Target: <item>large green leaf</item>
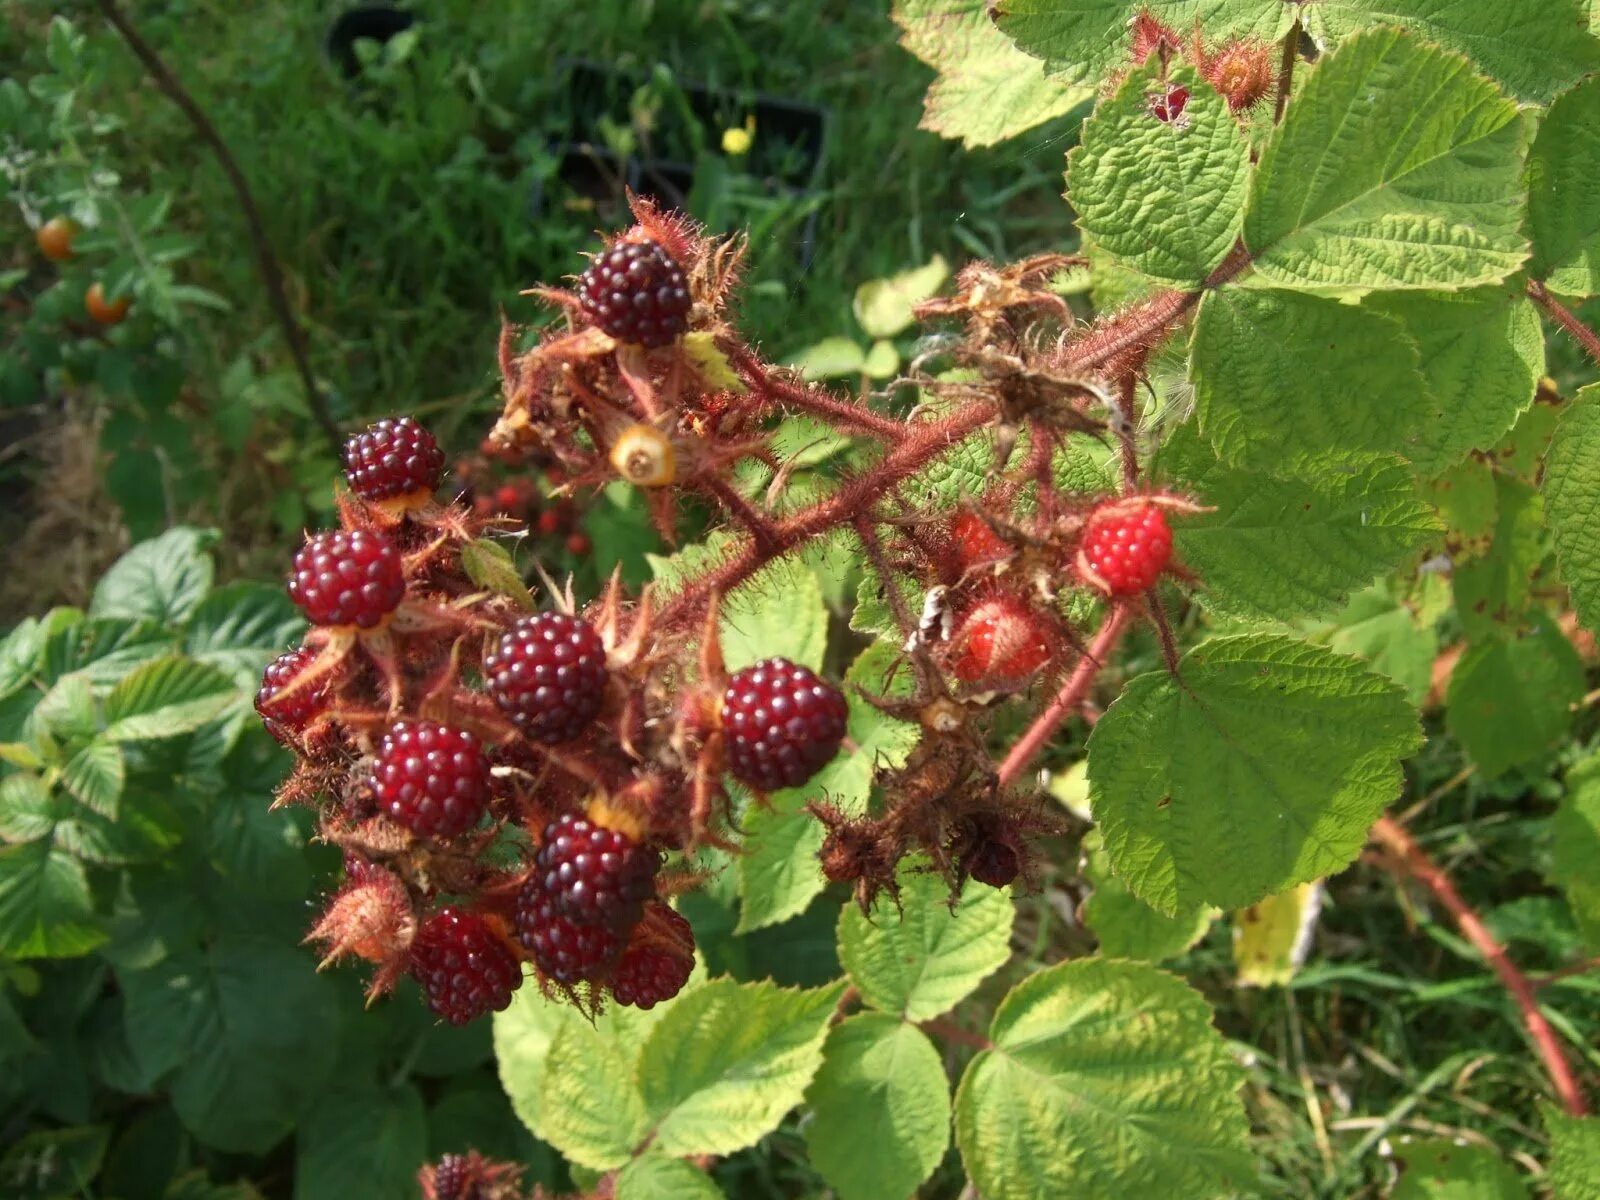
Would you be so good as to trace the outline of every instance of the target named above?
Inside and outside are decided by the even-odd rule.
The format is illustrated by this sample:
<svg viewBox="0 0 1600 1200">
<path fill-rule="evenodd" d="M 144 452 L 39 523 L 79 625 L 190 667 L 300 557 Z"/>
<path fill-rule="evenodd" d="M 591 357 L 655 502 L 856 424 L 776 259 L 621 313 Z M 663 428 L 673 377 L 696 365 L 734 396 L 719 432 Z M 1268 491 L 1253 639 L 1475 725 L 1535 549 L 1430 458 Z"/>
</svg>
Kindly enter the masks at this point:
<svg viewBox="0 0 1600 1200">
<path fill-rule="evenodd" d="M 1091 805 L 1116 871 L 1137 896 L 1168 915 L 1200 903 L 1233 909 L 1346 867 L 1364 846 L 1368 828 L 1400 790 L 1400 760 L 1422 743 L 1415 712 L 1392 682 L 1370 672 L 1359 661 L 1281 635 L 1218 637 L 1191 650 L 1181 661 L 1179 680 L 1161 672 L 1137 677 L 1102 717 L 1088 740 Z"/>
<path fill-rule="evenodd" d="M 0 1179 L 8 1188 L 7 1195 L 14 1200 L 59 1200 L 96 1194 L 96 1178 L 105 1157 L 111 1129 L 102 1125 L 36 1131 L 20 1137 L 11 1143 L 0 1158 Z"/>
<path fill-rule="evenodd" d="M 1244 226 L 1244 238 L 1259 272 L 1280 285 L 1313 288 L 1457 288 L 1501 280 L 1517 271 L 1529 254 L 1522 226 L 1524 124 L 1515 105 L 1464 59 L 1389 27 L 1354 35 L 1314 67 L 1260 157 Z"/>
<path fill-rule="evenodd" d="M 1155 60 L 1132 72 L 1082 127 L 1080 144 L 1068 156 L 1068 197 L 1084 233 L 1124 263 L 1154 279 L 1196 288 L 1232 249 L 1241 223 L 1250 167 L 1248 146 L 1225 100 L 1190 68 L 1178 68 L 1167 74 Z M 1171 83 L 1191 92 L 1182 122 L 1159 120 L 1150 113 L 1151 94 Z"/>
<path fill-rule="evenodd" d="M 1490 639 L 1470 647 L 1453 670 L 1446 699 L 1446 722 L 1485 777 L 1494 777 L 1518 765 L 1536 760 L 1562 740 L 1572 725 L 1571 707 L 1584 695 L 1585 679 L 1582 663 L 1573 647 L 1549 619 L 1541 614 L 1529 632 L 1517 637 Z"/>
<path fill-rule="evenodd" d="M 1393 1147 L 1393 1161 L 1400 1173 L 1399 1181 L 1389 1195 L 1389 1200 L 1527 1200 L 1529 1192 L 1521 1176 L 1493 1150 L 1486 1146 L 1461 1144 L 1446 1140 L 1415 1140 L 1405 1139 Z"/>
<path fill-rule="evenodd" d="M 541 1134 L 573 1163 L 600 1170 L 615 1168 L 627 1162 L 648 1131 L 648 1119 L 634 1074 L 639 1055 L 639 1044 L 614 1037 L 614 1030 L 568 1021 L 557 1028 L 548 1049 L 540 1079 Z"/>
<path fill-rule="evenodd" d="M 791 558 L 778 559 L 722 601 L 719 624 L 722 648 L 727 667 L 732 672 L 772 656 L 781 656 L 811 668 L 820 669 L 826 644 L 828 616 L 817 577 Z"/>
<path fill-rule="evenodd" d="M 1398 321 L 1375 312 L 1323 298 L 1283 291 L 1224 289 L 1205 296 L 1191 339 L 1189 372 L 1195 386 L 1199 426 L 1225 463 L 1276 472 L 1292 472 L 1301 460 L 1328 454 L 1406 453 L 1430 419 L 1430 404 L 1417 350 Z"/>
<path fill-rule="evenodd" d="M 1159 912 L 1134 895 L 1122 880 L 1114 874 L 1098 830 L 1091 830 L 1082 843 L 1086 857 L 1084 876 L 1094 887 L 1081 909 L 1082 920 L 1099 940 L 1101 953 L 1107 957 L 1128 958 L 1157 962 L 1183 954 L 1207 933 L 1218 913 L 1208 905 L 1193 905 L 1172 916 Z"/>
<path fill-rule="evenodd" d="M 281 586 L 238 582 L 213 591 L 202 601 L 189 622 L 184 649 L 190 657 L 229 672 L 240 686 L 253 689 L 268 658 L 290 647 L 303 631 L 306 624 Z"/>
<path fill-rule="evenodd" d="M 0 841 L 11 843 L 31 842 L 49 836 L 59 820 L 70 812 L 72 805 L 68 798 L 54 791 L 37 775 L 19 772 L 0 778 Z"/>
<path fill-rule="evenodd" d="M 1093 81 L 1128 58 L 1128 25 L 1139 12 L 1147 10 L 1181 33 L 1204 32 L 1210 40 L 1223 40 L 1229 35 L 1252 36 L 1269 41 L 1281 36 L 1295 18 L 1290 6 L 1252 0 L 990 0 L 990 10 L 999 29 L 1030 55 L 1044 59 L 1047 72 L 1075 81 Z"/>
<path fill-rule="evenodd" d="M 632 1160 L 618 1173 L 615 1183 L 615 1200 L 720 1200 L 723 1194 L 706 1174 L 689 1163 L 657 1153 L 646 1153 Z"/>
<path fill-rule="evenodd" d="M 297 1114 L 318 1095 L 334 1064 L 336 1041 L 329 1036 L 337 1021 L 332 984 L 314 972 L 311 956 L 267 937 L 235 936 L 213 942 L 207 949 L 178 951 L 149 969 L 122 974 L 128 1039 L 141 1069 L 152 1079 L 171 1073 L 170 1095 L 181 1120 L 200 1141 L 222 1150 L 261 1154 L 292 1130 Z"/>
<path fill-rule="evenodd" d="M 1327 625 L 1318 628 L 1315 638 L 1338 652 L 1365 659 L 1375 670 L 1401 684 L 1413 704 L 1420 706 L 1430 689 L 1433 667 L 1440 641 L 1432 623 L 1423 620 L 1406 604 L 1399 601 L 1383 583 L 1353 596 L 1347 606 Z"/>
<path fill-rule="evenodd" d="M 1564 1113 L 1552 1106 L 1542 1106 L 1542 1115 L 1551 1140 L 1550 1182 L 1553 1189 L 1554 1200 L 1596 1200 L 1600 1195 L 1600 1117 L 1577 1117 Z"/>
<path fill-rule="evenodd" d="M 821 1061 L 822 1045 L 844 984 L 809 990 L 784 989 L 767 982 L 742 984 L 723 977 L 684 994 L 656 1024 L 645 1043 L 637 1077 L 655 1135 L 654 1145 L 668 1155 L 727 1154 L 750 1145 L 777 1126 L 786 1112 L 797 1105 Z"/>
<path fill-rule="evenodd" d="M 110 741 L 92 740 L 81 747 L 67 763 L 62 772 L 61 785 L 80 802 L 103 817 L 115 819 L 125 780 L 125 766 L 121 747 Z"/>
<path fill-rule="evenodd" d="M 107 936 L 94 916 L 87 878 L 81 865 L 71 856 L 52 846 L 50 840 L 37 840 L 0 849 L 0 952 L 14 958 L 67 958 L 82 955 L 104 941 Z"/>
<path fill-rule="evenodd" d="M 1178 556 L 1203 579 L 1205 603 L 1224 611 L 1281 619 L 1331 610 L 1407 558 L 1440 528 L 1431 507 L 1420 498 L 1407 465 L 1395 457 L 1307 460 L 1287 479 L 1223 465 L 1186 425 L 1163 451 L 1159 461 L 1213 510 L 1173 521 Z"/>
<path fill-rule="evenodd" d="M 1066 114 L 1093 96 L 1091 87 L 1071 85 L 1046 76 L 1042 64 L 1017 49 L 990 21 L 984 0 L 895 0 L 891 16 L 902 31 L 902 46 L 938 73 L 927 92 L 921 127 L 961 141 L 969 148 L 987 146 L 1011 138 L 1049 119 Z"/>
<path fill-rule="evenodd" d="M 215 568 L 207 551 L 218 539 L 217 531 L 178 526 L 129 550 L 99 580 L 89 609 L 91 617 L 144 618 L 163 626 L 181 625 L 189 619 L 211 587 Z"/>
<path fill-rule="evenodd" d="M 1573 606 L 1582 622 L 1592 631 L 1600 631 L 1600 451 L 1600 385 L 1591 385 L 1582 390 L 1561 417 L 1547 455 L 1543 485 L 1547 515 L 1562 576 L 1570 588 Z"/>
<path fill-rule="evenodd" d="M 1478 69 L 1484 70 L 1521 98 L 1541 103 L 1600 66 L 1600 43 L 1586 34 L 1583 0 L 1497 0 L 1491 4 L 1475 0 L 1321 0 L 1305 9 L 1312 30 L 1333 41 L 1375 25 L 1399 25 L 1447 48 L 1465 53 Z"/>
<path fill-rule="evenodd" d="M 1565 782 L 1565 795 L 1551 822 L 1551 854 L 1549 877 L 1565 894 L 1579 929 L 1592 951 L 1600 952 L 1600 875 L 1594 867 L 1600 860 L 1600 754 L 1592 754 L 1568 771 Z"/>
<path fill-rule="evenodd" d="M 888 277 L 870 280 L 860 285 L 853 298 L 852 309 L 858 322 L 869 337 L 876 339 L 893 338 L 908 329 L 915 322 L 914 307 L 935 295 L 948 277 L 949 267 L 943 256 L 935 255 L 927 264 Z"/>
<path fill-rule="evenodd" d="M 1537 384 L 1545 369 L 1543 332 L 1537 314 L 1518 277 L 1511 282 L 1458 293 L 1402 292 L 1376 294 L 1364 305 L 1398 319 L 1420 350 L 1422 371 L 1430 397 L 1429 419 L 1406 445 L 1405 453 L 1424 475 L 1435 476 L 1473 451 L 1490 449 L 1506 435 L 1533 400 Z"/>
<path fill-rule="evenodd" d="M 102 736 L 112 742 L 167 738 L 191 732 L 217 716 L 240 695 L 235 683 L 222 670 L 179 655 L 148 662 L 122 679 L 106 698 L 104 712 L 107 725 Z"/>
<path fill-rule="evenodd" d="M 1553 290 L 1566 295 L 1585 296 L 1600 292 L 1600 79 L 1590 79 L 1557 99 L 1545 116 L 1529 156 L 1529 204 L 1534 256 L 1530 270 Z"/>
<path fill-rule="evenodd" d="M 838 942 L 840 960 L 867 1004 L 914 1021 L 927 1020 L 949 1010 L 1009 958 L 1014 907 L 1007 892 L 974 883 L 967 886 L 957 906 L 948 905 L 949 887 L 941 877 L 914 869 L 902 872 L 900 903 L 896 909 L 882 903 L 870 919 L 854 906 L 845 907 L 840 916 Z"/>
<path fill-rule="evenodd" d="M 1475 641 L 1516 632 L 1531 601 L 1534 579 L 1546 555 L 1543 505 L 1540 493 L 1514 476 L 1497 472 L 1494 477 L 1496 520 L 1488 547 L 1480 555 L 1459 555 L 1451 578 L 1458 617 L 1468 638 Z"/>
<path fill-rule="evenodd" d="M 885 1013 L 858 1013 L 832 1029 L 824 1048 L 824 1060 L 806 1095 L 814 1116 L 805 1133 L 810 1160 L 842 1200 L 873 1200 L 913 1196 L 942 1159 L 949 1144 L 951 1112 L 949 1085 L 938 1051 L 919 1029 Z"/>
<path fill-rule="evenodd" d="M 990 1030 L 994 1048 L 976 1055 L 963 1077 L 956 1099 L 956 1135 L 970 1178 L 986 1200 L 1043 1200 L 1079 1196 L 1107 1200 L 1144 1200 L 1164 1196 L 1206 1200 L 1246 1189 L 1254 1184 L 1254 1169 L 1246 1149 L 1248 1124 L 1237 1093 L 1244 1075 L 1213 1026 L 1206 1002 L 1183 982 L 1145 964 L 1089 959 L 1052 966 L 1029 977 L 1003 1000 Z"/>
<path fill-rule="evenodd" d="M 417 1171 L 424 1161 L 427 1145 L 427 1122 L 420 1094 L 408 1083 L 393 1088 L 345 1087 L 328 1092 L 316 1100 L 299 1122 L 295 1163 L 295 1200 L 346 1200 L 361 1196 L 406 1196 L 415 1192 Z"/>
</svg>

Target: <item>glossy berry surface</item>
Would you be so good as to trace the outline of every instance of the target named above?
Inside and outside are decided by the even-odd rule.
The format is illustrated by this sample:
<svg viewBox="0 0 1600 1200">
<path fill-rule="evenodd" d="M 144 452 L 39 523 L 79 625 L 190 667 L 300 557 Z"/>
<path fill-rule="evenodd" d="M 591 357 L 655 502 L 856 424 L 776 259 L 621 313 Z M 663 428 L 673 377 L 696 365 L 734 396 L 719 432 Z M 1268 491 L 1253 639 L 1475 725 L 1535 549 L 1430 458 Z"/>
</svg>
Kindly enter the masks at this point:
<svg viewBox="0 0 1600 1200">
<path fill-rule="evenodd" d="M 987 679 L 1013 680 L 1026 678 L 1049 661 L 1052 652 L 1040 618 L 1021 598 L 1005 595 L 980 602 L 963 621 L 953 637 L 957 650 L 953 665 L 954 673 L 965 682 Z"/>
<path fill-rule="evenodd" d="M 1117 505 L 1091 516 L 1083 535 L 1080 559 L 1114 596 L 1134 595 L 1151 587 L 1171 561 L 1172 535 L 1163 512 L 1153 504 L 1131 506 Z"/>
<path fill-rule="evenodd" d="M 434 1200 L 477 1200 L 478 1190 L 469 1161 L 463 1155 L 445 1154 L 439 1161 L 433 1172 L 432 1185 Z"/>
<path fill-rule="evenodd" d="M 505 633 L 484 660 L 484 671 L 488 690 L 501 709 L 529 736 L 549 744 L 577 737 L 591 724 L 603 705 L 607 676 L 605 647 L 595 629 L 582 619 L 555 611 L 529 617 Z"/>
<path fill-rule="evenodd" d="M 1004 887 L 1014 882 L 1019 872 L 1020 864 L 1015 850 L 1004 842 L 989 840 L 979 844 L 967 860 L 966 869 L 971 878 L 994 887 Z"/>
<path fill-rule="evenodd" d="M 694 940 L 690 925 L 682 916 L 664 904 L 654 904 L 649 919 L 638 931 L 649 936 L 636 936 L 619 959 L 611 978 L 612 993 L 617 1003 L 647 1010 L 676 996 L 686 983 L 694 967 Z"/>
<path fill-rule="evenodd" d="M 365 500 L 380 501 L 419 492 L 432 493 L 439 484 L 444 464 L 444 455 L 432 434 L 410 417 L 382 420 L 348 440 L 345 447 L 346 477 L 353 491 Z"/>
<path fill-rule="evenodd" d="M 603 828 L 583 817 L 565 813 L 547 826 L 535 862 L 542 890 L 554 900 L 558 913 L 581 925 L 605 925 L 620 932 L 638 920 L 644 903 L 654 895 L 659 856 L 619 831 Z"/>
<path fill-rule="evenodd" d="M 848 709 L 843 694 L 807 668 L 781 658 L 771 658 L 736 673 L 729 682 L 723 698 L 722 721 L 726 739 L 729 769 L 736 778 L 764 792 L 802 785 L 835 756 L 846 731 Z"/>
<path fill-rule="evenodd" d="M 620 341 L 653 349 L 670 343 L 686 330 L 691 301 L 686 277 L 681 267 L 654 241 L 619 243 L 597 256 L 578 281 L 577 292 L 584 312 L 606 333 Z"/>
<path fill-rule="evenodd" d="M 516 958 L 481 916 L 455 908 L 445 908 L 422 924 L 410 948 L 409 970 L 423 988 L 430 1009 L 453 1025 L 463 1025 L 486 1013 L 506 1009 L 523 978 Z"/>
<path fill-rule="evenodd" d="M 365 630 L 375 627 L 397 608 L 405 594 L 406 585 L 400 553 L 387 536 L 373 530 L 340 530 L 312 534 L 296 556 L 288 583 L 289 596 L 312 623 L 321 626 L 354 626 Z"/>
<path fill-rule="evenodd" d="M 266 667 L 260 687 L 255 697 L 255 708 L 265 727 L 279 743 L 291 746 L 326 709 L 328 699 L 325 679 L 297 689 L 284 698 L 279 696 L 317 656 L 314 650 L 304 647 L 298 647 L 281 655 Z"/>
<path fill-rule="evenodd" d="M 395 724 L 381 741 L 373 773 L 373 786 L 381 811 L 390 819 L 421 836 L 452 837 L 476 825 L 491 797 L 490 769 L 475 734 L 426 720 L 403 720 Z"/>
<path fill-rule="evenodd" d="M 982 518 L 969 511 L 962 511 L 952 520 L 951 533 L 959 565 L 965 570 L 1006 559 L 1011 555 L 1011 549 Z"/>
<path fill-rule="evenodd" d="M 618 934 L 606 925 L 580 925 L 559 913 L 554 898 L 545 892 L 537 870 L 518 894 L 515 912 L 515 927 L 518 940 L 532 953 L 536 965 L 542 974 L 559 983 L 570 985 L 602 977 L 616 959 L 622 944 Z"/>
</svg>

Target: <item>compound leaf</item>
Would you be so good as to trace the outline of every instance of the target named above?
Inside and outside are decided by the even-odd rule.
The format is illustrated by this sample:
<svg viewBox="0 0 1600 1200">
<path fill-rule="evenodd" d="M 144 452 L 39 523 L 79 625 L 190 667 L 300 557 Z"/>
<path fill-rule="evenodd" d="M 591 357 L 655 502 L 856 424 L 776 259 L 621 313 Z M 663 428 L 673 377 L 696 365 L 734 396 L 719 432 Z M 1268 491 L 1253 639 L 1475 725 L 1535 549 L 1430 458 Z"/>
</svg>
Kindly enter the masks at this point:
<svg viewBox="0 0 1600 1200">
<path fill-rule="evenodd" d="M 211 589 L 215 567 L 207 551 L 219 539 L 217 531 L 178 526 L 129 550 L 102 576 L 96 586 L 88 614 L 95 618 L 147 619 L 163 626 L 179 625 L 188 620 Z"/>
</svg>

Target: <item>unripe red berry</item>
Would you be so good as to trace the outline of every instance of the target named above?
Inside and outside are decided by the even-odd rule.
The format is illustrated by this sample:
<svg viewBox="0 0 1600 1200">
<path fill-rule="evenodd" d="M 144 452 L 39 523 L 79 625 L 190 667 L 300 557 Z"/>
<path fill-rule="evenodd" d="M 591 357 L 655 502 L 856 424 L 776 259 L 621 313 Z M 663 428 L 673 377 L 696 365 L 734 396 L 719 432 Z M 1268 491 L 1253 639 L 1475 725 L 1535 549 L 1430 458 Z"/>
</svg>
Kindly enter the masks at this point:
<svg viewBox="0 0 1600 1200">
<path fill-rule="evenodd" d="M 687 279 L 681 267 L 654 241 L 620 242 L 595 257 L 578 281 L 577 294 L 585 314 L 606 333 L 622 342 L 653 348 L 669 344 L 686 329 L 691 302 Z"/>
<path fill-rule="evenodd" d="M 781 658 L 771 658 L 735 673 L 724 692 L 722 722 L 728 748 L 728 768 L 736 778 L 762 791 L 801 786 L 836 755 L 847 728 L 848 706 L 840 691 L 805 667 Z"/>
<path fill-rule="evenodd" d="M 962 621 L 951 640 L 956 650 L 953 669 L 958 678 L 968 682 L 984 679 L 1019 680 L 1028 677 L 1049 661 L 1052 651 L 1044 621 L 1024 600 L 1011 594 L 1002 594 L 980 602 Z"/>
<path fill-rule="evenodd" d="M 1270 93 L 1276 84 L 1275 52 L 1267 43 L 1231 39 L 1214 54 L 1205 56 L 1200 65 L 1200 73 L 1227 101 L 1232 112 L 1240 112 L 1250 108 Z"/>
<path fill-rule="evenodd" d="M 549 536 L 559 532 L 563 522 L 563 515 L 558 509 L 545 509 L 539 513 L 537 521 L 537 528 L 542 535 Z"/>
<path fill-rule="evenodd" d="M 354 626 L 365 630 L 377 626 L 398 607 L 406 592 L 406 582 L 400 552 L 383 532 L 368 529 L 340 530 L 312 534 L 297 554 L 288 584 L 289 596 L 312 623 L 321 626 Z"/>
<path fill-rule="evenodd" d="M 446 837 L 457 836 L 476 825 L 491 798 L 491 774 L 477 737 L 469 732 L 427 720 L 402 720 L 394 725 L 380 743 L 373 771 L 373 786 L 380 808 L 390 819 L 421 836 Z"/>
<path fill-rule="evenodd" d="M 431 433 L 412 418 L 384 419 L 348 440 L 345 449 L 346 475 L 352 489 L 361 498 L 375 502 L 418 493 L 431 494 L 439 485 L 445 457 Z"/>
<path fill-rule="evenodd" d="M 952 519 L 951 535 L 959 565 L 963 571 L 1003 560 L 1012 555 L 1011 547 L 980 517 L 971 511 L 961 511 Z"/>
<path fill-rule="evenodd" d="M 487 1012 L 505 1010 L 522 981 L 521 967 L 507 946 L 480 915 L 449 906 L 425 922 L 418 931 L 410 949 L 409 970 L 422 986 L 430 1008 L 453 1025 L 463 1025 Z"/>
<path fill-rule="evenodd" d="M 583 619 L 559 612 L 543 612 L 523 620 L 503 635 L 483 660 L 487 689 L 501 709 L 530 737 L 549 743 L 571 740 L 587 730 L 603 706 L 608 676 L 606 650 L 598 633 Z"/>
<path fill-rule="evenodd" d="M 255 708 L 265 727 L 280 744 L 293 747 L 311 724 L 326 710 L 328 700 L 326 679 L 320 680 L 298 688 L 286 696 L 281 695 L 317 656 L 315 651 L 306 647 L 298 647 L 281 655 L 266 667 L 255 700 Z"/>
<path fill-rule="evenodd" d="M 592 544 L 587 536 L 581 533 L 572 533 L 566 540 L 566 549 L 572 555 L 580 557 L 587 555 L 592 548 Z"/>
<path fill-rule="evenodd" d="M 1078 557 L 1079 573 L 1085 581 L 1113 596 L 1122 597 L 1143 592 L 1153 585 L 1169 564 L 1172 550 L 1172 534 L 1161 507 L 1151 503 L 1123 501 L 1107 505 L 1090 515 L 1084 530 Z"/>
</svg>

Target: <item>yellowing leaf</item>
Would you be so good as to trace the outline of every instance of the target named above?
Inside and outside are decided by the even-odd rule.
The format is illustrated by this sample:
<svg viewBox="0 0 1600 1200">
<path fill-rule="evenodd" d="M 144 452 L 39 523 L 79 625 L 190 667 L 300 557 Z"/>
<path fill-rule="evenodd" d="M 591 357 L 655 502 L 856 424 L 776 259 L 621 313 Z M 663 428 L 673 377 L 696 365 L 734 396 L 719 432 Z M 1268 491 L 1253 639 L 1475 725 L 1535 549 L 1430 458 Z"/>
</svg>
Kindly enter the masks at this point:
<svg viewBox="0 0 1600 1200">
<path fill-rule="evenodd" d="M 1321 906 L 1322 888 L 1320 881 L 1312 881 L 1264 899 L 1233 914 L 1234 930 L 1233 952 L 1240 986 L 1278 986 L 1288 983 L 1304 961 L 1310 946 L 1311 935 Z"/>
</svg>

